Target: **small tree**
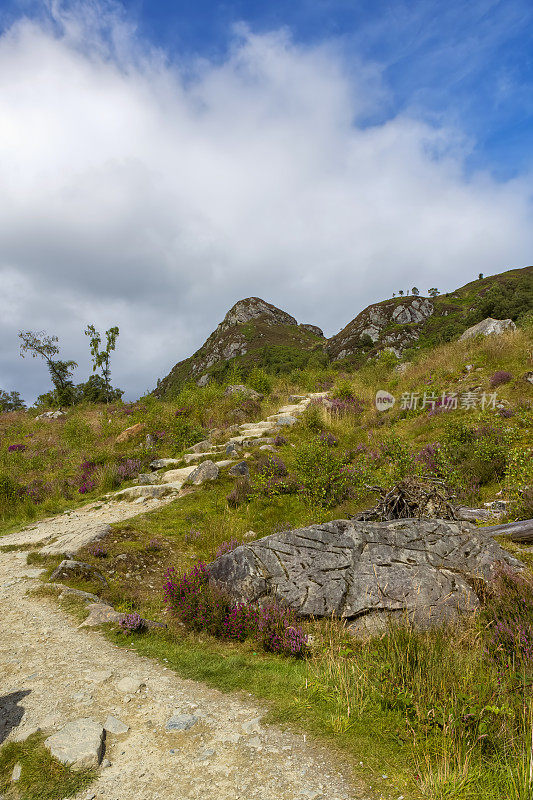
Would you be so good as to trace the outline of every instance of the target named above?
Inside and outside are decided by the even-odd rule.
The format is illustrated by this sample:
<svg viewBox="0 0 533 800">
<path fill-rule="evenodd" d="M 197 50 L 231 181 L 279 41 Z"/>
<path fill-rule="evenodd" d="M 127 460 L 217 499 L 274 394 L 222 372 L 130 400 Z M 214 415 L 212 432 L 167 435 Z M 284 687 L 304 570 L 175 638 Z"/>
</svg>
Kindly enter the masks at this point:
<svg viewBox="0 0 533 800">
<path fill-rule="evenodd" d="M 404 295 L 404 291 L 403 290 L 399 290 L 398 293 L 399 296 L 403 296 Z"/>
<path fill-rule="evenodd" d="M 483 277 L 483 273 L 479 273 L 478 278 L 478 280 L 482 280 L 484 276 Z"/>
<path fill-rule="evenodd" d="M 428 290 L 428 295 L 433 298 L 438 296 L 440 293 L 440 292 L 437 288 L 433 287 L 429 289 Z"/>
<path fill-rule="evenodd" d="M 47 364 L 55 391 L 54 398 L 59 405 L 71 405 L 74 401 L 75 392 L 72 377 L 74 369 L 79 365 L 72 360 L 64 361 L 55 357 L 59 355 L 58 336 L 49 336 L 43 331 L 38 332 L 26 331 L 18 333 L 22 343 L 20 347 L 20 353 L 23 359 L 28 352 L 33 358 L 41 357 Z"/>
<path fill-rule="evenodd" d="M 411 291 L 414 296 L 418 296 L 420 293 L 418 288 L 417 287 L 413 287 Z"/>
<path fill-rule="evenodd" d="M 18 391 L 7 392 L 3 390 L 0 390 L 0 411 L 4 412 L 22 410 L 26 408 L 25 404 Z"/>
<path fill-rule="evenodd" d="M 119 328 L 115 326 L 106 331 L 106 346 L 104 350 L 100 349 L 101 343 L 102 342 L 100 333 L 95 329 L 94 325 L 88 325 L 85 333 L 90 339 L 90 347 L 93 364 L 93 372 L 101 370 L 105 386 L 105 391 L 106 403 L 112 398 L 112 392 L 110 384 L 110 358 L 111 352 L 115 350 L 116 345 L 116 341 L 119 335 Z"/>
</svg>

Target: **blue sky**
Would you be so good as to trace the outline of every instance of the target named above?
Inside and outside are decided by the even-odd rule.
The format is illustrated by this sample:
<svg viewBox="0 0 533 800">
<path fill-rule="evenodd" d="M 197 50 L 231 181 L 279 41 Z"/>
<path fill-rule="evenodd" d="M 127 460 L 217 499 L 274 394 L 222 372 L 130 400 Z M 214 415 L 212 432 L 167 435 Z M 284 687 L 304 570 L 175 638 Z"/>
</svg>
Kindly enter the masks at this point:
<svg viewBox="0 0 533 800">
<path fill-rule="evenodd" d="M 18 389 L 30 400 L 49 386 L 45 370 L 18 357 L 18 330 L 34 327 L 59 336 L 65 356 L 81 363 L 76 379 L 85 380 L 90 368 L 84 329 L 89 322 L 104 330 L 118 323 L 121 333 L 114 363 L 116 382 L 130 399 L 148 390 L 178 361 L 196 350 L 238 299 L 257 295 L 333 335 L 368 305 L 413 286 L 451 290 L 475 278 L 533 262 L 532 81 L 533 5 L 530 0 L 411 0 L 316 0 L 165 3 L 160 0 L 0 0 L 0 305 L 0 389 Z"/>
<path fill-rule="evenodd" d="M 470 168 L 487 167 L 503 178 L 531 168 L 533 123 L 533 4 L 528 0 L 421 0 L 284 0 L 225 2 L 198 0 L 194 2 L 149 1 L 124 4 L 136 17 L 144 34 L 178 57 L 202 55 L 210 59 L 224 57 L 230 42 L 232 25 L 246 21 L 254 31 L 264 32 L 287 25 L 296 41 L 307 43 L 335 40 L 342 49 L 347 69 L 356 69 L 361 59 L 379 66 L 387 93 L 382 109 L 369 117 L 366 124 L 374 124 L 406 108 L 430 121 L 448 121 L 460 127 L 472 140 L 473 151 L 468 161 Z"/>
</svg>

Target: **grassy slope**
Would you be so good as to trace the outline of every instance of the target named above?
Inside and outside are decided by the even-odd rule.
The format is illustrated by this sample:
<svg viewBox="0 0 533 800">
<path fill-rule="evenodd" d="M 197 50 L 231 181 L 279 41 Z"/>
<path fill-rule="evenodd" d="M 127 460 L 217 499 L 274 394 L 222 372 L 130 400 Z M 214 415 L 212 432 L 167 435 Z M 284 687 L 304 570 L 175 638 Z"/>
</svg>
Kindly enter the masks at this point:
<svg viewBox="0 0 533 800">
<path fill-rule="evenodd" d="M 225 690 L 244 689 L 269 702 L 272 716 L 328 738 L 351 756 L 356 771 L 386 797 L 421 797 L 524 800 L 530 790 L 516 788 L 523 742 L 520 726 L 527 720 L 519 709 L 528 707 L 527 695 L 504 682 L 484 654 L 477 621 L 444 636 L 390 637 L 360 646 L 348 639 L 338 625 L 308 623 L 316 639 L 311 660 L 296 662 L 258 652 L 252 645 L 219 642 L 203 634 L 187 633 L 165 613 L 161 593 L 165 570 L 170 564 L 184 571 L 198 559 L 210 560 L 221 543 L 253 530 L 258 538 L 279 529 L 342 517 L 372 503 L 373 497 L 361 486 L 340 502 L 324 508 L 316 498 L 294 494 L 265 494 L 260 485 L 249 501 L 231 509 L 225 499 L 234 483 L 227 477 L 159 510 L 115 527 L 107 541 L 108 557 L 98 560 L 88 551 L 81 556 L 96 563 L 109 577 L 108 599 L 121 609 L 135 608 L 148 617 L 169 620 L 169 631 L 130 638 L 111 632 L 113 639 L 163 661 L 185 676 L 205 680 Z M 331 369 L 299 370 L 278 379 L 268 399 L 253 408 L 240 397 L 225 398 L 220 386 L 184 390 L 172 403 L 148 399 L 126 410 L 86 407 L 70 410 L 64 422 L 38 423 L 27 413 L 0 416 L 1 433 L 0 458 L 3 469 L 19 481 L 39 478 L 53 484 L 78 474 L 81 459 L 102 457 L 104 465 L 129 457 L 150 459 L 154 453 L 137 449 L 143 437 L 116 446 L 116 434 L 132 423 L 144 422 L 146 431 L 164 433 L 158 441 L 156 455 L 176 455 L 192 440 L 201 438 L 209 427 L 223 429 L 233 422 L 264 417 L 286 400 L 288 394 L 333 384 L 332 394 L 351 391 L 365 403 L 361 414 L 309 412 L 302 424 L 285 433 L 288 442 L 277 450 L 291 473 L 298 473 L 298 454 L 324 429 L 340 440 L 333 453 L 354 452 L 359 444 L 376 453 L 384 444 L 394 448 L 370 458 L 371 482 L 391 483 L 404 470 L 417 469 L 413 456 L 426 445 L 456 435 L 457 423 L 490 431 L 484 439 L 494 448 L 508 429 L 514 447 L 525 452 L 531 441 L 533 387 L 522 378 L 532 367 L 533 336 L 530 328 L 508 336 L 447 344 L 418 355 L 415 364 L 401 376 L 387 357 L 343 377 Z M 405 392 L 491 391 L 490 378 L 498 370 L 506 370 L 513 377 L 496 391 L 513 415 L 505 419 L 493 412 L 458 411 L 434 415 L 400 410 L 398 402 L 392 411 L 380 415 L 372 406 L 376 388 L 386 388 L 398 397 Z M 471 471 L 490 465 L 472 502 L 480 502 L 508 489 L 504 475 L 494 467 L 494 453 L 482 451 L 478 462 L 467 454 L 455 468 L 461 485 Z M 4 531 L 18 521 L 46 514 L 72 501 L 56 492 L 41 503 L 4 506 Z M 466 708 L 479 723 L 489 717 L 491 736 L 504 744 L 488 752 L 469 739 L 469 729 L 460 726 Z M 8 443 L 28 442 L 27 451 L 8 453 Z M 434 727 L 435 714 L 460 723 Z M 99 484 L 89 496 L 93 500 L 105 486 Z M 100 587 L 77 584 L 93 592 Z M 485 707 L 511 711 L 486 712 Z"/>
<path fill-rule="evenodd" d="M 499 683 L 499 673 L 485 657 L 476 620 L 459 632 L 410 638 L 408 633 L 357 646 L 337 624 L 308 623 L 315 640 L 312 659 L 301 663 L 258 652 L 255 645 L 220 642 L 202 634 L 188 633 L 167 614 L 161 599 L 165 570 L 170 564 L 183 572 L 198 559 L 211 560 L 220 544 L 232 538 L 240 540 L 250 529 L 259 537 L 284 528 L 342 517 L 372 503 L 373 496 L 361 488 L 338 504 L 326 508 L 302 494 L 263 494 L 261 485 L 249 501 L 231 509 L 225 499 L 234 483 L 227 477 L 155 512 L 116 526 L 107 541 L 108 558 L 96 560 L 88 550 L 81 557 L 93 561 L 109 575 L 108 599 L 121 609 L 136 609 L 144 615 L 169 622 L 169 630 L 130 638 L 110 631 L 113 640 L 159 659 L 185 676 L 207 681 L 225 690 L 246 690 L 269 702 L 272 717 L 326 737 L 351 756 L 355 771 L 385 797 L 500 798 L 524 799 L 528 792 L 512 786 L 520 783 L 521 705 L 526 696 Z M 339 438 L 336 454 L 355 450 L 359 444 L 374 450 L 394 440 L 397 450 L 372 461 L 372 478 L 385 483 L 397 477 L 403 462 L 406 469 L 414 469 L 412 455 L 430 443 L 444 439 L 457 422 L 497 430 L 496 441 L 508 428 L 515 447 L 525 450 L 531 442 L 532 388 L 522 377 L 531 367 L 532 332 L 522 331 L 514 335 L 444 345 L 420 357 L 404 376 L 397 373 L 387 357 L 343 379 L 331 371 L 297 371 L 279 381 L 259 412 L 263 417 L 294 391 L 313 389 L 335 379 L 340 393 L 348 387 L 365 402 L 361 415 L 308 412 L 303 424 L 285 433 L 288 442 L 277 450 L 291 473 L 298 470 L 298 453 L 317 437 L 317 430 L 325 430 Z M 498 370 L 507 370 L 512 377 L 497 393 L 514 415 L 504 419 L 493 412 L 460 411 L 434 415 L 395 408 L 383 415 L 373 409 L 375 388 L 386 388 L 398 397 L 404 392 L 490 390 L 490 377 Z M 170 431 L 175 409 L 187 404 L 195 424 L 215 422 L 223 428 L 240 405 L 233 406 L 215 386 L 181 395 L 174 403 L 153 402 L 120 420 L 120 426 L 143 420 Z M 430 723 L 436 713 L 461 721 L 467 708 L 479 724 L 491 724 L 491 735 L 504 743 L 491 754 L 472 742 L 462 725 L 441 728 Z M 489 470 L 473 502 L 494 497 L 506 484 L 503 474 Z M 499 711 L 484 712 L 484 708 L 511 708 L 512 723 L 497 725 Z M 159 454 L 169 454 L 173 446 L 168 436 L 161 441 Z M 479 462 L 465 463 L 460 468 L 479 468 Z M 77 584 L 81 589 L 99 590 L 90 584 Z"/>
</svg>

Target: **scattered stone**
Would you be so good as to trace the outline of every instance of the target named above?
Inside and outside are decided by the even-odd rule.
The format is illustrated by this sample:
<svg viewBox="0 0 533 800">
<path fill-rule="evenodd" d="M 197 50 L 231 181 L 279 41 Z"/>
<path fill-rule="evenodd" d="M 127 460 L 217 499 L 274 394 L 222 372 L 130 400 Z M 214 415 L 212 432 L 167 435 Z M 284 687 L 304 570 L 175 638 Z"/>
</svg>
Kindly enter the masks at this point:
<svg viewBox="0 0 533 800">
<path fill-rule="evenodd" d="M 254 719 L 247 721 L 242 724 L 242 729 L 243 733 L 247 735 L 258 734 L 262 732 L 262 729 L 260 723 L 260 718 L 254 718 Z"/>
<path fill-rule="evenodd" d="M 116 689 L 121 692 L 125 694 L 135 694 L 146 685 L 141 679 L 131 676 L 127 676 L 119 680 L 115 685 Z"/>
<path fill-rule="evenodd" d="M 185 463 L 188 465 L 199 462 L 204 459 L 208 456 L 213 456 L 217 454 L 217 450 L 211 449 L 212 450 L 201 453 L 190 453 L 185 455 L 184 458 Z"/>
<path fill-rule="evenodd" d="M 236 443 L 230 443 L 226 445 L 225 449 L 226 455 L 233 456 L 237 457 L 238 453 L 238 447 Z"/>
<path fill-rule="evenodd" d="M 140 485 L 152 485 L 157 483 L 158 477 L 153 475 L 153 473 L 140 473 L 135 481 Z"/>
<path fill-rule="evenodd" d="M 181 467 L 183 468 L 169 470 L 164 472 L 161 477 L 161 482 L 165 484 L 173 483 L 179 483 L 183 484 L 186 480 L 197 467 L 194 466 Z"/>
<path fill-rule="evenodd" d="M 302 401 L 306 400 L 307 399 L 305 396 L 301 395 L 289 395 L 288 399 L 288 403 L 291 404 L 298 404 Z"/>
<path fill-rule="evenodd" d="M 20 763 L 16 763 L 13 768 L 12 774 L 11 776 L 11 780 L 13 783 L 18 782 L 21 776 L 22 768 L 22 767 Z"/>
<path fill-rule="evenodd" d="M 502 333 L 516 330 L 516 325 L 511 319 L 499 320 L 491 318 L 487 318 L 466 330 L 459 339 L 459 341 L 464 341 L 479 335 L 487 336 L 490 335 L 501 335 Z"/>
<path fill-rule="evenodd" d="M 146 448 L 151 449 L 152 449 L 157 445 L 158 441 L 157 437 L 152 434 L 147 434 L 145 438 L 145 444 Z"/>
<path fill-rule="evenodd" d="M 533 371 L 529 371 L 531 372 L 527 372 L 524 376 L 524 380 L 532 384 L 533 384 Z"/>
<path fill-rule="evenodd" d="M 102 768 L 107 768 L 111 767 L 112 764 L 110 760 L 106 758 L 104 758 L 101 764 Z"/>
<path fill-rule="evenodd" d="M 354 621 L 353 632 L 382 630 L 389 618 L 408 616 L 422 627 L 474 611 L 479 607 L 474 578 L 489 580 L 497 563 L 502 562 L 519 572 L 524 566 L 497 544 L 484 530 L 465 523 L 437 520 L 406 519 L 389 522 L 361 522 L 341 520 L 272 535 L 239 547 L 215 560 L 209 567 L 211 578 L 239 601 L 254 602 L 270 597 L 306 616 L 334 616 Z"/>
<path fill-rule="evenodd" d="M 130 729 L 128 725 L 127 725 L 117 718 L 109 714 L 104 724 L 104 728 L 106 732 L 116 735 L 121 735 L 127 733 Z"/>
<path fill-rule="evenodd" d="M 262 451 L 264 451 L 275 452 L 276 448 L 272 445 L 261 445 L 259 449 Z"/>
<path fill-rule="evenodd" d="M 180 714 L 178 715 L 174 715 L 166 722 L 165 729 L 172 732 L 179 731 L 184 731 L 188 730 L 198 722 L 198 717 L 191 714 Z"/>
<path fill-rule="evenodd" d="M 225 393 L 226 396 L 232 395 L 238 393 L 242 394 L 251 399 L 259 400 L 263 398 L 263 395 L 259 393 L 250 387 L 243 385 L 231 385 L 226 388 Z"/>
<path fill-rule="evenodd" d="M 94 594 L 73 588 L 62 584 L 52 584 L 53 588 L 55 588 L 60 592 L 59 597 L 61 599 L 67 596 L 73 596 L 79 598 L 85 602 L 96 603 L 100 604 L 101 603 L 107 604 L 107 602 Z"/>
<path fill-rule="evenodd" d="M 177 466 L 182 463 L 182 459 L 172 458 L 163 458 L 159 459 L 156 459 L 150 463 L 150 468 L 153 470 L 157 470 L 162 469 L 168 467 Z"/>
<path fill-rule="evenodd" d="M 235 463 L 234 462 L 231 458 L 230 460 L 223 460 L 215 462 L 215 465 L 220 469 L 222 469 Z"/>
<path fill-rule="evenodd" d="M 218 479 L 219 469 L 213 461 L 209 460 L 204 462 L 194 469 L 187 478 L 186 482 L 193 485 L 200 485 L 207 481 Z"/>
<path fill-rule="evenodd" d="M 229 475 L 234 477 L 241 476 L 249 476 L 250 472 L 249 471 L 249 467 L 245 461 L 241 461 L 231 467 L 229 471 Z"/>
<path fill-rule="evenodd" d="M 89 614 L 87 618 L 83 621 L 79 627 L 93 627 L 110 622 L 119 624 L 125 614 L 115 611 L 111 606 L 100 601 L 101 602 L 89 604 L 87 607 Z"/>
<path fill-rule="evenodd" d="M 112 497 L 118 500 L 134 500 L 138 498 L 153 499 L 157 499 L 167 495 L 176 489 L 168 485 L 169 483 L 150 485 L 142 485 L 129 487 L 113 494 Z"/>
<path fill-rule="evenodd" d="M 280 417 L 276 420 L 275 424 L 278 426 L 291 426 L 297 423 L 297 418 L 291 415 Z"/>
<path fill-rule="evenodd" d="M 188 448 L 187 452 L 192 453 L 198 454 L 210 451 L 212 447 L 211 442 L 207 440 L 203 440 Z"/>
<path fill-rule="evenodd" d="M 398 364 L 394 367 L 394 372 L 395 372 L 401 375 L 405 374 L 412 365 L 413 362 L 407 361 L 402 363 Z"/>
<path fill-rule="evenodd" d="M 122 443 L 127 442 L 133 439 L 139 435 L 147 426 L 143 423 L 138 423 L 134 425 L 129 427 L 116 437 L 116 443 Z"/>
<path fill-rule="evenodd" d="M 89 580 L 97 580 L 107 587 L 107 581 L 103 575 L 93 566 L 84 562 L 76 561 L 72 559 L 64 559 L 52 573 L 50 577 L 51 582 L 64 579 L 68 580 L 74 578 Z"/>
<path fill-rule="evenodd" d="M 89 718 L 85 718 L 68 723 L 58 732 L 47 738 L 44 743 L 54 757 L 62 763 L 70 765 L 73 770 L 78 770 L 86 768 L 94 768 L 98 766 L 103 755 L 105 734 L 103 726 L 99 723 Z"/>
<path fill-rule="evenodd" d="M 41 414 L 34 418 L 37 420 L 48 420 L 57 419 L 66 416 L 66 412 L 59 410 L 54 411 L 48 411 Z"/>
</svg>

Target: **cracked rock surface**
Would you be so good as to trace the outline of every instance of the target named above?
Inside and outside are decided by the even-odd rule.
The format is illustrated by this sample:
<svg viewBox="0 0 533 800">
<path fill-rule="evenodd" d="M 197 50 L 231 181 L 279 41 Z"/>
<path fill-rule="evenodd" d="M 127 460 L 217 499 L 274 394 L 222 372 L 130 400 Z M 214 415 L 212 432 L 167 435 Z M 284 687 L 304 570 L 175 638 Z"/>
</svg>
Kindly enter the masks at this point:
<svg viewBox="0 0 533 800">
<path fill-rule="evenodd" d="M 375 628 L 383 624 L 390 615 L 408 614 L 410 619 L 421 625 L 456 618 L 460 613 L 474 611 L 480 605 L 475 591 L 476 579 L 488 580 L 497 562 L 503 562 L 516 569 L 521 569 L 521 564 L 500 547 L 489 535 L 467 523 L 432 520 L 405 519 L 391 522 L 360 522 L 341 520 L 275 534 L 239 547 L 217 559 L 210 567 L 211 578 L 238 599 L 260 601 L 270 596 L 307 616 L 335 616 L 356 620 L 358 626 Z"/>
</svg>

